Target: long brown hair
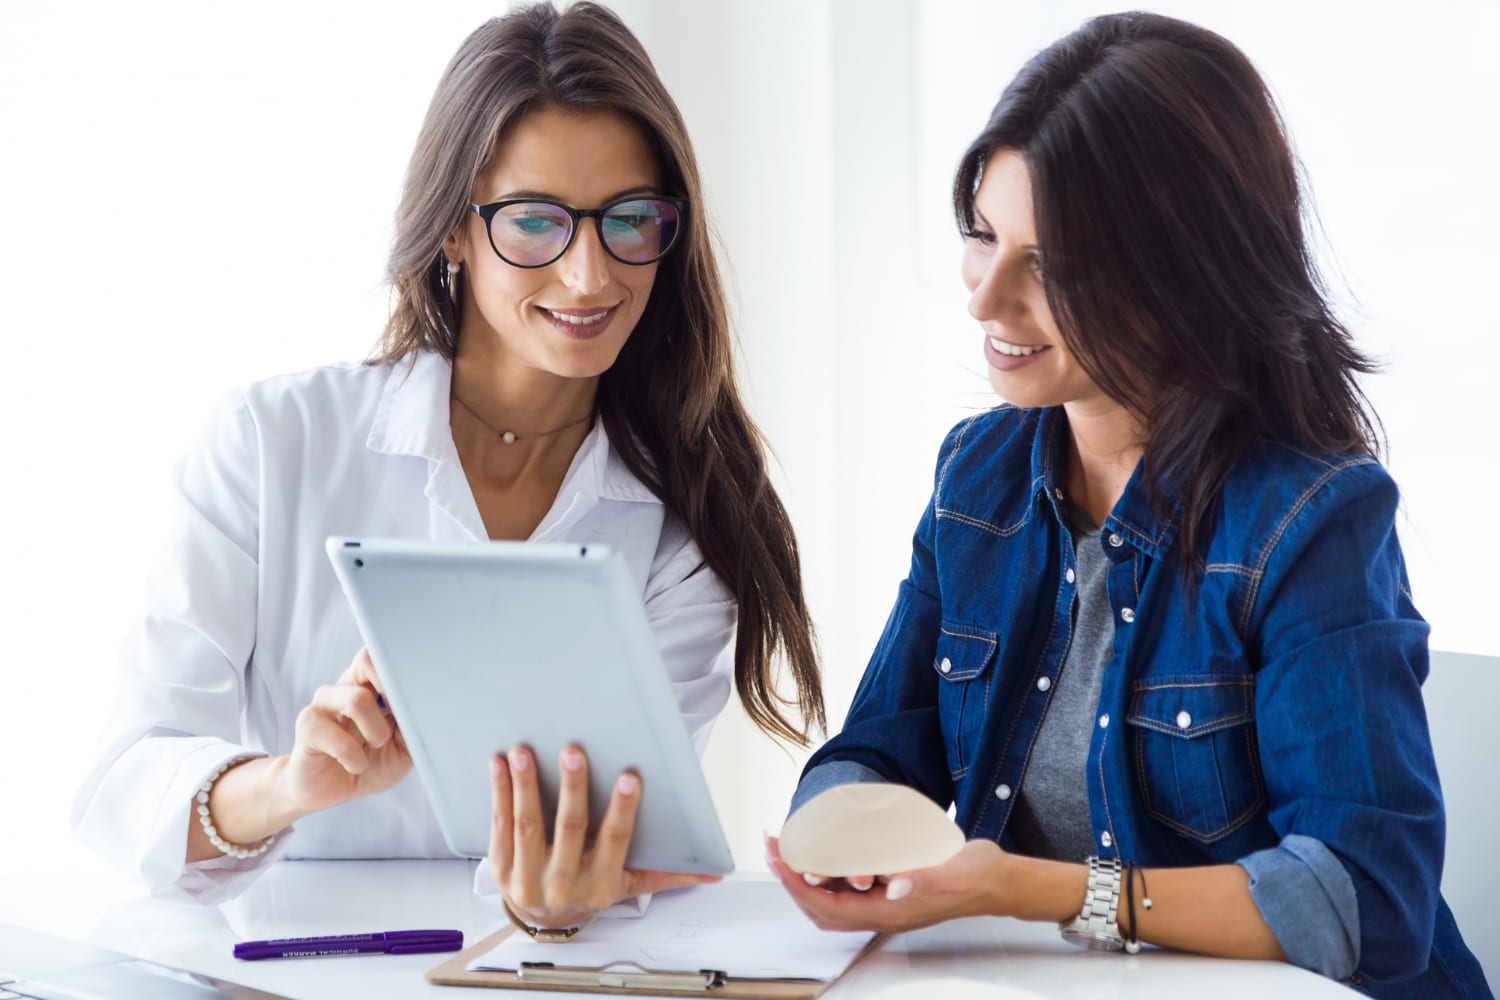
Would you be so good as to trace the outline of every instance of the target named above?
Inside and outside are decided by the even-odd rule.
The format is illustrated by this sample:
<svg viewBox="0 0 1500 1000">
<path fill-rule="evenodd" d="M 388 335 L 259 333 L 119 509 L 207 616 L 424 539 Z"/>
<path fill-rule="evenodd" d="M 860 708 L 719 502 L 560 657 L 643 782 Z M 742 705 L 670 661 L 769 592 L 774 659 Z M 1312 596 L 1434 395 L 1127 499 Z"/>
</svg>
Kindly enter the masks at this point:
<svg viewBox="0 0 1500 1000">
<path fill-rule="evenodd" d="M 396 296 L 394 308 L 374 363 L 392 363 L 425 348 L 453 360 L 458 340 L 459 310 L 444 288 L 443 239 L 461 223 L 475 180 L 491 161 L 508 126 L 539 108 L 612 109 L 635 120 L 658 157 L 667 193 L 687 199 L 685 232 L 673 252 L 661 262 L 645 311 L 612 367 L 600 379 L 596 406 L 613 447 L 625 463 L 687 527 L 709 567 L 733 591 L 739 605 L 734 681 L 746 713 L 764 732 L 806 746 L 810 727 L 826 728 L 813 630 L 803 594 L 797 544 L 787 515 L 767 476 L 764 443 L 739 397 L 727 305 L 704 211 L 698 170 L 684 122 L 640 43 L 610 10 L 586 1 L 558 12 L 546 2 L 488 21 L 463 42 L 437 86 L 408 169 L 387 276 Z M 796 687 L 795 698 L 780 694 L 773 661 L 783 653 Z M 802 725 L 794 725 L 782 708 L 796 705 Z"/>
<path fill-rule="evenodd" d="M 1334 314 L 1303 233 L 1304 198 L 1283 124 L 1265 84 L 1246 57 L 1222 36 L 1180 20 L 1142 12 L 1099 16 L 1033 57 L 1004 91 L 986 126 L 963 156 L 952 191 L 959 227 L 966 236 L 974 226 L 974 194 L 986 161 L 998 150 L 1017 150 L 1029 169 L 1046 297 L 1067 347 L 1096 385 L 1141 420 L 1147 431 L 1143 463 L 1157 516 L 1169 517 L 1160 483 L 1180 493 L 1179 534 L 1184 572 L 1194 579 L 1201 569 L 1200 534 L 1229 474 L 1258 437 L 1337 454 L 1378 451 L 1378 422 L 1355 377 L 1376 370 Z"/>
</svg>

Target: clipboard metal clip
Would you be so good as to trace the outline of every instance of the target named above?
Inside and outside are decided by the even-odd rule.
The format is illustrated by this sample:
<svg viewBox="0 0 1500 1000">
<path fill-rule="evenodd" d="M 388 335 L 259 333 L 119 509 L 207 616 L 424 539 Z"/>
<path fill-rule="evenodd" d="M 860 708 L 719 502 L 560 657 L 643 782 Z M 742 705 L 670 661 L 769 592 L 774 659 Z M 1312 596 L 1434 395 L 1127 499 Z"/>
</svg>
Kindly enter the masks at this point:
<svg viewBox="0 0 1500 1000">
<path fill-rule="evenodd" d="M 532 963 L 522 962 L 517 970 L 517 977 L 521 982 L 542 985 L 636 989 L 707 990 L 725 985 L 726 975 L 722 971 L 710 970 L 689 971 L 651 970 L 632 962 L 615 963 L 605 967 L 581 967 L 559 966 L 549 963 Z M 624 967 L 633 968 L 640 971 L 633 972 L 617 970 Z"/>
</svg>

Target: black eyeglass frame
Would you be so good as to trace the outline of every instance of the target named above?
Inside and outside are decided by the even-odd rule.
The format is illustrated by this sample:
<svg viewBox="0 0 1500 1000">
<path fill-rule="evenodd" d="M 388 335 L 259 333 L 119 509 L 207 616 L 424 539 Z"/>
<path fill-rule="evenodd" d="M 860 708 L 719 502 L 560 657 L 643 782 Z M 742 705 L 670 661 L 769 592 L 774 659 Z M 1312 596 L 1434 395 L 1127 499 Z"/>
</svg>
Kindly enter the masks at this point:
<svg viewBox="0 0 1500 1000">
<path fill-rule="evenodd" d="M 483 205 L 471 202 L 468 207 L 483 220 L 492 249 L 501 260 L 512 266 L 524 269 L 535 269 L 550 266 L 567 253 L 580 230 L 582 218 L 594 218 L 601 246 L 611 258 L 631 266 L 643 266 L 664 259 L 680 242 L 689 203 L 684 199 L 659 195 L 639 194 L 618 199 L 596 209 L 578 209 L 560 202 L 539 198 L 526 198 L 510 199 Z M 492 229 L 492 219 L 502 209 L 514 204 L 543 204 L 558 208 L 570 217 L 571 228 L 567 239 L 555 257 L 538 264 L 521 264 L 507 258 L 499 249 L 495 242 Z M 614 252 L 604 237 L 601 222 L 613 208 L 635 201 L 656 201 L 671 204 L 678 213 L 678 223 L 671 242 L 663 251 L 648 260 L 640 261 L 627 260 Z"/>
</svg>

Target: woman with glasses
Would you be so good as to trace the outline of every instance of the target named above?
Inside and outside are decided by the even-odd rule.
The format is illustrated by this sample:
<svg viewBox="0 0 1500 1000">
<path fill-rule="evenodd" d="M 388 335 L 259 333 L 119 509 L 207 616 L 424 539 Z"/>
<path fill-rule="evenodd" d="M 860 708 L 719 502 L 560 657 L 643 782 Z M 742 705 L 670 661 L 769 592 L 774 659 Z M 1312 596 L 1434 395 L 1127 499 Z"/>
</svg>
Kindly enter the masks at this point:
<svg viewBox="0 0 1500 1000">
<path fill-rule="evenodd" d="M 933 498 L 916 531 L 911 569 L 841 731 L 809 760 L 793 805 L 833 785 L 867 780 L 908 784 L 954 813 L 969 842 L 944 865 L 828 880 L 772 860 L 787 889 L 821 927 L 899 931 L 978 913 L 1060 922 L 1063 937 L 1091 948 L 1134 951 L 1143 942 L 1217 956 L 1286 960 L 1385 997 L 1490 996 L 1440 894 L 1445 818 L 1421 699 L 1429 630 L 1413 605 L 1395 529 L 1398 490 L 1376 459 L 1375 419 L 1355 380 L 1373 368 L 1328 307 L 1304 239 L 1297 170 L 1266 86 L 1240 51 L 1216 34 L 1170 18 L 1125 13 L 1097 18 L 1035 56 L 1003 93 L 986 126 L 961 159 L 952 194 L 965 245 L 962 270 L 992 388 L 1008 404 L 959 423 L 940 450 Z"/>
<path fill-rule="evenodd" d="M 794 536 L 766 473 L 763 444 L 738 395 L 722 284 L 711 250 L 698 173 L 683 121 L 639 43 L 608 9 L 582 2 L 561 13 L 542 3 L 484 24 L 459 49 L 434 93 L 406 178 L 388 272 L 396 304 L 373 361 L 275 378 L 232 394 L 179 468 L 173 531 L 124 661 L 125 701 L 74 812 L 83 839 L 134 866 L 155 890 L 211 900 L 235 891 L 274 857 L 449 857 L 420 783 L 402 780 L 412 764 L 322 548 L 326 536 L 603 542 L 622 552 L 634 572 L 686 723 L 700 752 L 733 682 L 750 717 L 771 736 L 800 742 L 822 719 L 822 703 Z M 497 812 L 490 863 L 480 870 L 527 925 L 566 928 L 611 902 L 698 879 L 622 868 L 641 784 L 634 775 L 618 775 L 596 850 L 545 844 L 536 767 L 560 768 L 559 829 L 586 823 L 587 760 L 576 747 L 541 763 L 520 746 L 489 762 Z M 796 721 L 772 682 L 771 657 L 785 656 L 795 682 Z"/>
</svg>

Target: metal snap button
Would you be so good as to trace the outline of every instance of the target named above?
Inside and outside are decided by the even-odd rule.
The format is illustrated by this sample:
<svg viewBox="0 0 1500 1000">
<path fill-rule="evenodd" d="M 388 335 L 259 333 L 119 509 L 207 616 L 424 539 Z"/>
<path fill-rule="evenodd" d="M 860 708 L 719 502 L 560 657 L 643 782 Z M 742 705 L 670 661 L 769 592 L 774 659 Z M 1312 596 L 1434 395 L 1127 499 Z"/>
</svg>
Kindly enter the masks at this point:
<svg viewBox="0 0 1500 1000">
<path fill-rule="evenodd" d="M 1185 730 L 1191 727 L 1192 723 L 1192 717 L 1190 713 L 1185 710 L 1178 712 L 1175 720 L 1178 727 Z"/>
<path fill-rule="evenodd" d="M 952 668 L 951 658 L 945 657 L 941 661 L 939 667 L 940 671 L 945 674 L 951 672 Z"/>
</svg>

